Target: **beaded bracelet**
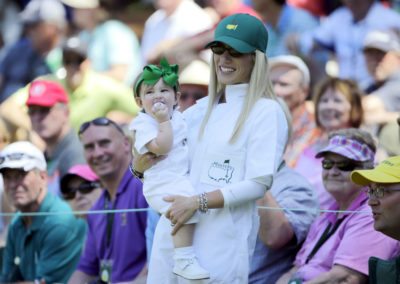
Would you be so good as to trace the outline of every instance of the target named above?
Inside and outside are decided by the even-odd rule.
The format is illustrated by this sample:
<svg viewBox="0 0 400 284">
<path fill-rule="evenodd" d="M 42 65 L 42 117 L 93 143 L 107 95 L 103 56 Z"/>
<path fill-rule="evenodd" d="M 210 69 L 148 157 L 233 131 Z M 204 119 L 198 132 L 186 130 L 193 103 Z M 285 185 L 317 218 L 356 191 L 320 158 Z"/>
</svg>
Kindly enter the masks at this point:
<svg viewBox="0 0 400 284">
<path fill-rule="evenodd" d="M 199 197 L 198 202 L 199 200 L 199 211 L 203 213 L 207 213 L 208 211 L 208 201 L 207 194 L 204 192 L 200 194 Z"/>
<path fill-rule="evenodd" d="M 143 173 L 139 172 L 135 170 L 132 164 L 130 164 L 129 167 L 129 169 L 132 175 L 141 180 L 142 180 L 144 176 Z"/>
</svg>

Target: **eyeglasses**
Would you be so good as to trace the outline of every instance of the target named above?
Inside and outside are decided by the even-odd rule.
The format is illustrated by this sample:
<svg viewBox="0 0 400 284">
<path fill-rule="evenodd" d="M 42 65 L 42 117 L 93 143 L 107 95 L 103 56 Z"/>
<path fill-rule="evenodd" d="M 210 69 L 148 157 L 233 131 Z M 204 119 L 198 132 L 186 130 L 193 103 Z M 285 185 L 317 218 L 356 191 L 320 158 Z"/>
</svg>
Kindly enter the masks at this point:
<svg viewBox="0 0 400 284">
<path fill-rule="evenodd" d="M 331 169 L 336 165 L 336 166 L 338 170 L 347 172 L 352 171 L 357 168 L 360 167 L 360 164 L 352 162 L 353 161 L 343 161 L 335 162 L 331 160 L 327 159 L 324 159 L 322 162 L 322 168 L 326 170 L 330 170 Z"/>
<path fill-rule="evenodd" d="M 225 53 L 226 50 L 230 56 L 235 57 L 240 57 L 244 55 L 244 53 L 241 53 L 229 47 L 227 47 L 223 45 L 213 45 L 215 46 L 211 46 L 211 49 L 214 54 L 221 55 Z"/>
<path fill-rule="evenodd" d="M 76 194 L 78 191 L 82 194 L 87 194 L 91 193 L 94 189 L 102 187 L 100 186 L 102 185 L 98 182 L 83 182 L 76 188 L 61 188 L 61 193 L 64 199 L 67 200 L 71 200 L 75 198 Z"/>
<path fill-rule="evenodd" d="M 79 130 L 78 133 L 80 135 L 84 133 L 88 128 L 91 124 L 98 126 L 105 126 L 112 125 L 120 132 L 124 135 L 125 135 L 124 131 L 122 129 L 118 124 L 111 120 L 105 117 L 100 117 L 93 120 L 89 121 L 86 122 L 81 125 Z"/>
<path fill-rule="evenodd" d="M 373 197 L 377 199 L 380 199 L 384 197 L 385 192 L 394 191 L 400 191 L 400 187 L 399 189 L 388 189 L 381 185 L 370 185 L 367 191 L 367 194 L 369 198 L 371 198 Z"/>
<path fill-rule="evenodd" d="M 7 160 L 12 161 L 16 161 L 24 159 L 37 160 L 38 158 L 28 155 L 24 153 L 11 153 L 13 154 L 3 155 L 5 156 L 0 156 L 0 165 L 6 162 Z"/>
</svg>

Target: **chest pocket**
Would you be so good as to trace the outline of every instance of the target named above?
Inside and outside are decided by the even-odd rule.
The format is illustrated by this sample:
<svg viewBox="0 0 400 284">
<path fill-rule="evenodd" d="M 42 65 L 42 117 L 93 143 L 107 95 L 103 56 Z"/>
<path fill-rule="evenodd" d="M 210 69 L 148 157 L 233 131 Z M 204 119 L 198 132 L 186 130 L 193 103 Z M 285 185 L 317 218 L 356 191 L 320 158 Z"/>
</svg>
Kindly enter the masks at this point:
<svg viewBox="0 0 400 284">
<path fill-rule="evenodd" d="M 213 152 L 205 154 L 203 165 L 201 171 L 200 181 L 204 183 L 209 185 L 222 187 L 230 184 L 235 183 L 244 179 L 245 157 L 245 153 L 243 150 L 242 152 L 226 153 L 217 153 Z"/>
</svg>

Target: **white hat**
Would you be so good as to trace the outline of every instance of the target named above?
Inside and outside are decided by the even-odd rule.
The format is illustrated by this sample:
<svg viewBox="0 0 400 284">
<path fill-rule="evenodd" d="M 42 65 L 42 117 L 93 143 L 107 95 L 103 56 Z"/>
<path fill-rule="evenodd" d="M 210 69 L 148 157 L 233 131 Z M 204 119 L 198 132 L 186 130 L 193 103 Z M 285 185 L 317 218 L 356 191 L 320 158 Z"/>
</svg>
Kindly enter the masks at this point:
<svg viewBox="0 0 400 284">
<path fill-rule="evenodd" d="M 10 144 L 3 149 L 0 154 L 0 171 L 5 168 L 22 169 L 25 171 L 29 171 L 36 168 L 42 171 L 46 170 L 47 166 L 44 155 L 38 148 L 31 143 L 27 141 L 18 141 Z"/>
<path fill-rule="evenodd" d="M 310 73 L 309 69 L 303 60 L 299 57 L 292 55 L 283 55 L 281 56 L 271 57 L 269 60 L 269 68 L 271 69 L 276 66 L 281 65 L 289 65 L 294 67 L 299 70 L 302 74 L 304 78 L 304 84 L 309 87 L 310 81 Z"/>
<path fill-rule="evenodd" d="M 179 77 L 179 84 L 181 85 L 188 84 L 201 85 L 208 86 L 210 78 L 210 66 L 206 62 L 199 60 L 194 60 L 184 69 L 183 70 Z"/>
<path fill-rule="evenodd" d="M 400 52 L 400 45 L 399 38 L 394 32 L 387 30 L 388 31 L 376 30 L 372 31 L 367 34 L 364 40 L 363 47 L 364 50 L 370 48 L 377 49 L 386 52 L 393 51 Z"/>
<path fill-rule="evenodd" d="M 31 0 L 25 8 L 20 14 L 20 18 L 23 23 L 34 23 L 43 21 L 44 22 L 49 22 L 57 25 L 61 29 L 66 26 L 66 14 L 65 9 L 61 2 L 57 0 Z"/>
<path fill-rule="evenodd" d="M 96 8 L 100 6 L 100 4 L 99 0 L 61 0 L 63 3 L 73 8 L 80 9 L 89 9 Z"/>
</svg>

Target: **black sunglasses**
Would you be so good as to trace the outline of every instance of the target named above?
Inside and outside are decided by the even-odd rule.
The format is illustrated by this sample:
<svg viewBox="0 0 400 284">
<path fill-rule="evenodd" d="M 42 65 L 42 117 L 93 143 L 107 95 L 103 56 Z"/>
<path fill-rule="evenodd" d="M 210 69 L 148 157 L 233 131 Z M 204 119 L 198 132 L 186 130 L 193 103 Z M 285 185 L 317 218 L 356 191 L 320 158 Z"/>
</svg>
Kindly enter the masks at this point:
<svg viewBox="0 0 400 284">
<path fill-rule="evenodd" d="M 124 135 L 125 135 L 124 131 L 122 129 L 118 124 L 111 120 L 105 117 L 100 117 L 93 120 L 89 121 L 86 122 L 81 125 L 79 130 L 78 133 L 80 135 L 84 133 L 91 124 L 98 126 L 105 126 L 112 125 L 120 132 Z"/>
<path fill-rule="evenodd" d="M 335 162 L 331 160 L 327 159 L 325 159 L 322 161 L 322 165 L 323 169 L 328 170 L 332 169 L 335 164 L 340 171 L 344 171 L 348 172 L 360 167 L 360 165 L 359 163 L 355 163 L 351 161 L 345 161 Z"/>
<path fill-rule="evenodd" d="M 215 45 L 210 47 L 212 52 L 215 54 L 220 55 L 224 54 L 225 52 L 226 50 L 230 56 L 235 57 L 241 57 L 245 54 L 237 51 L 232 48 L 222 45 Z"/>
<path fill-rule="evenodd" d="M 64 199 L 67 200 L 71 200 L 75 198 L 76 194 L 78 191 L 82 194 L 88 194 L 94 190 L 94 189 L 102 187 L 100 186 L 102 185 L 98 182 L 92 182 L 86 181 L 88 182 L 83 182 L 76 188 L 72 188 L 62 187 L 61 189 L 61 193 Z"/>
</svg>

